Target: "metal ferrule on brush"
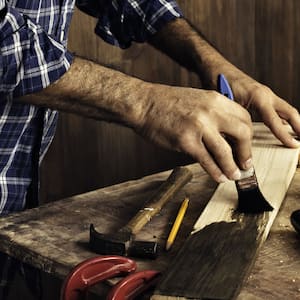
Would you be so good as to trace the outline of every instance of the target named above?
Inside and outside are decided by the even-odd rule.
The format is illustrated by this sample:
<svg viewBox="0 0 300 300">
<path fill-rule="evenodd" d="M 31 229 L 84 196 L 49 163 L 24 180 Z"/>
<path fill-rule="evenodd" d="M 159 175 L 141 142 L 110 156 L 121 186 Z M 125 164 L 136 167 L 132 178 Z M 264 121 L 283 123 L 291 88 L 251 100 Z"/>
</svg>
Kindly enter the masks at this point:
<svg viewBox="0 0 300 300">
<path fill-rule="evenodd" d="M 245 170 L 241 170 L 241 177 L 240 179 L 235 181 L 236 186 L 238 190 L 243 190 L 241 191 L 249 190 L 255 188 L 257 188 L 258 184 L 255 172 L 254 167 L 249 168 L 251 169 Z"/>
</svg>

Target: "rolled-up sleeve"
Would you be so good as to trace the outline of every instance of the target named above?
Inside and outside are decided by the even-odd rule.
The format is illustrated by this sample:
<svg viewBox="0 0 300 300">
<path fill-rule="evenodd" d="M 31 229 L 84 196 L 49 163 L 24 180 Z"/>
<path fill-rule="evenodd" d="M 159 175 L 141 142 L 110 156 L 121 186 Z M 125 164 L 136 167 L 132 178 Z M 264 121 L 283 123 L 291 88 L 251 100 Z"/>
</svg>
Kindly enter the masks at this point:
<svg viewBox="0 0 300 300">
<path fill-rule="evenodd" d="M 48 35 L 44 29 L 27 16 L 20 13 L 16 8 L 12 7 L 7 3 L 5 7 L 5 1 L 0 0 L 0 7 L 6 11 L 0 22 L 0 96 L 9 94 L 16 97 L 35 92 L 41 90 L 60 78 L 69 68 L 72 60 L 72 56 L 67 50 L 64 44 L 52 37 Z"/>
<path fill-rule="evenodd" d="M 86 13 L 95 17 L 98 19 L 94 32 L 107 42 L 111 44 L 116 45 L 122 48 L 126 48 L 130 46 L 132 42 L 144 42 L 148 40 L 150 36 L 156 33 L 163 25 L 172 20 L 182 17 L 182 13 L 176 1 L 164 0 L 106 0 L 98 1 L 96 5 L 94 1 L 88 0 L 77 0 L 76 3 L 77 7 Z"/>
</svg>

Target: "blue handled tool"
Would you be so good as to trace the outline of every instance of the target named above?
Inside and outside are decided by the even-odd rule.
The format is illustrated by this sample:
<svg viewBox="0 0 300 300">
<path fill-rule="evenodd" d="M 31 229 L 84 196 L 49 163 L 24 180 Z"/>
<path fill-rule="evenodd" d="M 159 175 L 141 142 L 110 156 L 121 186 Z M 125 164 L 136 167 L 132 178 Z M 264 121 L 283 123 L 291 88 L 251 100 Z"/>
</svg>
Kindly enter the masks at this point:
<svg viewBox="0 0 300 300">
<path fill-rule="evenodd" d="M 266 211 L 272 211 L 273 207 L 267 202 L 260 190 L 258 184 L 255 172 L 254 167 L 249 168 L 251 169 L 245 171 L 241 169 L 241 179 L 235 181 L 236 186 L 238 194 L 238 205 L 237 210 L 242 213 L 250 213 L 254 214 L 258 213 L 262 213 Z M 234 100 L 233 94 L 229 84 L 223 74 L 219 74 L 217 83 L 218 87 L 218 91 L 223 95 L 227 97 L 231 100 Z"/>
<path fill-rule="evenodd" d="M 224 75 L 222 74 L 221 73 L 218 77 L 218 81 L 217 83 L 218 87 L 218 91 L 223 95 L 230 99 L 230 100 L 234 100 L 233 94 L 229 84 L 226 79 Z"/>
</svg>

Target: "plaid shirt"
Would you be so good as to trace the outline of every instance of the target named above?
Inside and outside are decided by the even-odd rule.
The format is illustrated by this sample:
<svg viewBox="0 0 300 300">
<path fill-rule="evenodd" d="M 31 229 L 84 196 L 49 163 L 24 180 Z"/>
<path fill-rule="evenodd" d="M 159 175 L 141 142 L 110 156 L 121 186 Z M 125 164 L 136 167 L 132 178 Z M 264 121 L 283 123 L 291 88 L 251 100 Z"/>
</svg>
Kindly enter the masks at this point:
<svg viewBox="0 0 300 300">
<path fill-rule="evenodd" d="M 30 207 L 38 205 L 38 167 L 53 137 L 57 118 L 57 112 L 44 108 L 40 108 L 30 105 L 18 103 L 15 99 L 23 95 L 39 91 L 60 78 L 69 68 L 73 57 L 67 50 L 67 35 L 74 7 L 74 0 L 0 0 L 0 101 L 0 214 L 23 210 L 26 206 Z M 99 19 L 94 32 L 106 41 L 123 48 L 129 47 L 132 41 L 143 42 L 154 33 L 165 23 L 182 15 L 175 1 L 165 0 L 101 0 L 95 1 L 79 0 L 75 3 L 82 10 Z"/>
</svg>

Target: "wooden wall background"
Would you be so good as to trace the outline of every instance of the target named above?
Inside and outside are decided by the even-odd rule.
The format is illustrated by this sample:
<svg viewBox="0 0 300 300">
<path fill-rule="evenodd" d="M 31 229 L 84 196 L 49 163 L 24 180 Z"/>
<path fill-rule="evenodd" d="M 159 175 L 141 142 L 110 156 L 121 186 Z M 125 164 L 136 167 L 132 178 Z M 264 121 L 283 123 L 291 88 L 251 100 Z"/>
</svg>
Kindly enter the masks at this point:
<svg viewBox="0 0 300 300">
<path fill-rule="evenodd" d="M 300 104 L 297 100 L 300 90 L 298 82 L 300 71 L 300 41 L 297 36 L 300 29 L 300 0 L 177 0 L 185 15 L 228 59 L 250 75 L 269 86 L 279 95 L 287 100 L 299 109 Z M 41 196 L 44 203 L 129 179 L 136 178 L 186 162 L 185 156 L 162 150 L 148 143 L 128 129 L 112 124 L 85 119 L 75 115 L 61 113 L 55 139 L 43 163 L 41 171 Z M 176 85 L 200 87 L 200 82 L 195 74 L 190 74 L 168 58 L 146 44 L 136 44 L 127 50 L 121 50 L 105 43 L 93 33 L 95 20 L 76 11 L 72 22 L 68 48 L 77 54 L 146 80 Z"/>
</svg>

